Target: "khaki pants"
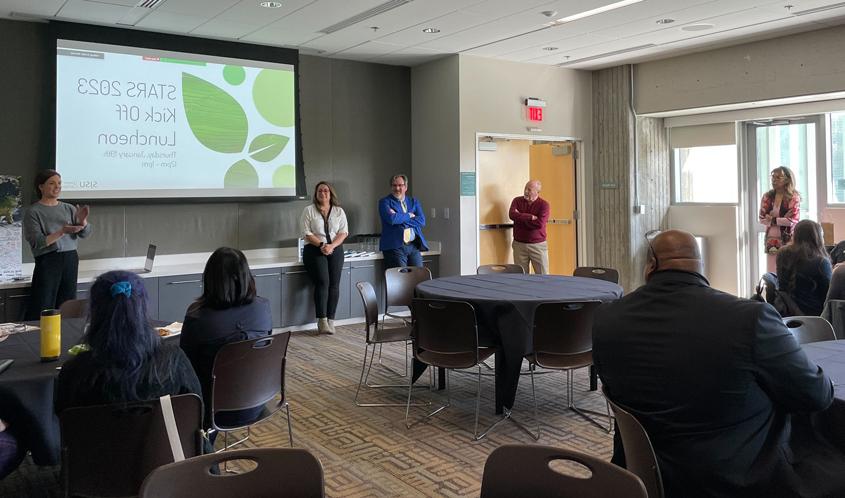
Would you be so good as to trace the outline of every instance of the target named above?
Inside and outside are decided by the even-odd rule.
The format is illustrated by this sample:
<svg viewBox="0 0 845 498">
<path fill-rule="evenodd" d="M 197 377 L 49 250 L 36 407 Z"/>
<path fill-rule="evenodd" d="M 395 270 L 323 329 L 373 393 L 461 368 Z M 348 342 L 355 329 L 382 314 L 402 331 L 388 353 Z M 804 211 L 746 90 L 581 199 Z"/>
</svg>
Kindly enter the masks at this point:
<svg viewBox="0 0 845 498">
<path fill-rule="evenodd" d="M 548 256 L 547 241 L 536 243 L 522 243 L 515 240 L 512 243 L 514 262 L 522 267 L 527 275 L 529 272 L 529 261 L 533 267 L 535 274 L 547 274 L 549 265 Z"/>
</svg>

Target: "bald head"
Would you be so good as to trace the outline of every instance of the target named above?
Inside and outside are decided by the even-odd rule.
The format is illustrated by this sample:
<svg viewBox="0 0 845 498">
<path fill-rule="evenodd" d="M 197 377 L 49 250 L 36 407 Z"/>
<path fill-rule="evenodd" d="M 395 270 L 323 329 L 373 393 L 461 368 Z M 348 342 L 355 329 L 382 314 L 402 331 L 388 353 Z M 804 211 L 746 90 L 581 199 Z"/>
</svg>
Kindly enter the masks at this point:
<svg viewBox="0 0 845 498">
<path fill-rule="evenodd" d="M 535 201 L 539 196 L 541 189 L 541 184 L 539 180 L 532 180 L 527 182 L 524 189 L 524 198 L 530 202 Z"/>
<path fill-rule="evenodd" d="M 678 270 L 698 273 L 702 273 L 703 269 L 700 252 L 694 236 L 686 231 L 678 230 L 669 230 L 661 233 L 651 241 L 651 247 L 653 251 L 650 255 L 646 270 L 646 280 L 657 270 Z"/>
</svg>

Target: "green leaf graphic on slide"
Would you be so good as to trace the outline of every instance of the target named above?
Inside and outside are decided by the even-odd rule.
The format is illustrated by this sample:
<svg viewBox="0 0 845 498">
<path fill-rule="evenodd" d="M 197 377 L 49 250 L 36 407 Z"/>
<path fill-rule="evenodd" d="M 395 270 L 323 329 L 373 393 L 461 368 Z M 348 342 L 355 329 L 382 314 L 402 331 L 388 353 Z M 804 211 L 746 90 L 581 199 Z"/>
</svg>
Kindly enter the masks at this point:
<svg viewBox="0 0 845 498">
<path fill-rule="evenodd" d="M 225 174 L 224 179 L 224 187 L 228 188 L 249 187 L 258 187 L 259 180 L 258 175 L 253 166 L 246 160 L 240 160 L 232 165 Z"/>
<path fill-rule="evenodd" d="M 251 143 L 249 147 L 249 152 L 252 158 L 261 162 L 269 162 L 278 156 L 288 143 L 289 138 L 285 136 L 274 134 L 262 134 L 255 138 Z"/>
<path fill-rule="evenodd" d="M 295 187 L 296 184 L 295 179 L 295 170 L 294 165 L 283 165 L 277 168 L 273 175 L 272 182 L 273 180 L 273 187 L 279 188 L 288 187 Z"/>
<path fill-rule="evenodd" d="M 183 73 L 182 88 L 185 111 L 190 128 L 198 141 L 208 148 L 216 152 L 227 153 L 235 153 L 242 152 L 246 143 L 248 131 L 248 124 L 246 115 L 240 104 L 226 92 L 218 87 L 200 78 L 187 73 Z"/>
<path fill-rule="evenodd" d="M 274 125 L 282 127 L 290 127 L 294 125 L 294 85 L 293 72 L 265 69 L 258 74 L 253 85 L 253 100 L 258 111 L 265 120 Z"/>
</svg>

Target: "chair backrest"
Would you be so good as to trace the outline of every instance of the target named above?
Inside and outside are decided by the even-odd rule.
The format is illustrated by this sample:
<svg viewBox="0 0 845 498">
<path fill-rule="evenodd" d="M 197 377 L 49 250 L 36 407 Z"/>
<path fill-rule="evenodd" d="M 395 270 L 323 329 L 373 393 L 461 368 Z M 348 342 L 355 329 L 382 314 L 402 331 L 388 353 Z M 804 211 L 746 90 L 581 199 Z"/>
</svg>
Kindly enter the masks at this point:
<svg viewBox="0 0 845 498">
<path fill-rule="evenodd" d="M 77 495 L 111 497 L 137 495 L 144 478 L 157 467 L 173 462 L 173 455 L 167 435 L 160 404 L 157 400 L 70 408 L 60 413 L 62 474 L 66 496 Z M 185 457 L 191 457 L 202 454 L 202 402 L 199 396 L 191 393 L 171 397 L 174 413 Z"/>
<path fill-rule="evenodd" d="M 371 327 L 376 327 L 378 322 L 378 302 L 375 290 L 371 283 L 366 281 L 356 282 L 356 286 L 362 299 L 365 318 L 366 338 L 369 343 L 371 336 L 376 330 Z"/>
<path fill-rule="evenodd" d="M 825 303 L 823 311 L 821 316 L 827 320 L 833 327 L 837 339 L 845 339 L 845 300 L 833 299 L 828 299 Z"/>
<path fill-rule="evenodd" d="M 504 273 L 523 274 L 525 273 L 523 267 L 517 264 L 489 264 L 485 265 L 482 265 L 477 268 L 477 275 L 496 274 Z"/>
<path fill-rule="evenodd" d="M 414 321 L 413 337 L 415 354 L 420 350 L 456 357 L 460 355 L 468 355 L 466 367 L 449 367 L 453 368 L 467 368 L 478 364 L 478 336 L 474 309 L 468 302 L 434 299 L 413 298 L 412 303 L 412 314 Z"/>
<path fill-rule="evenodd" d="M 614 413 L 619 433 L 622 440 L 627 470 L 638 476 L 645 486 L 649 498 L 663 498 L 664 494 L 661 475 L 654 450 L 646 431 L 633 415 L 612 401 L 607 395 L 606 388 L 602 387 L 603 392 Z"/>
<path fill-rule="evenodd" d="M 215 357 L 212 370 L 211 409 L 212 415 L 220 411 L 241 410 L 265 404 L 281 393 L 281 402 L 285 401 L 284 386 L 285 361 L 290 335 L 289 331 L 242 341 L 229 343 L 222 346 Z"/>
<path fill-rule="evenodd" d="M 796 339 L 799 344 L 803 344 L 822 341 L 836 340 L 836 336 L 832 325 L 826 320 L 819 316 L 792 316 L 783 318 L 783 322 Z"/>
<path fill-rule="evenodd" d="M 417 284 L 431 279 L 431 273 L 429 269 L 424 267 L 396 267 L 385 270 L 385 310 L 392 306 L 399 306 L 410 307 L 414 294 L 414 290 Z"/>
<path fill-rule="evenodd" d="M 66 301 L 60 305 L 60 313 L 63 318 L 82 318 L 86 317 L 88 310 L 88 299 L 74 299 Z"/>
<path fill-rule="evenodd" d="M 619 276 L 617 269 L 598 267 L 577 267 L 574 271 L 573 276 L 599 279 L 618 284 Z"/>
<path fill-rule="evenodd" d="M 639 478 L 632 473 L 615 465 L 592 456 L 566 449 L 535 445 L 514 445 L 502 445 L 492 452 L 485 463 L 481 487 L 481 498 L 491 498 L 523 496 L 551 496 L 579 498 L 601 498 L 610 497 L 647 498 L 646 490 Z M 589 476 L 569 475 L 554 470 L 549 466 L 555 461 L 577 463 L 589 470 Z M 578 469 L 578 465 L 572 465 L 573 469 Z"/>
<path fill-rule="evenodd" d="M 151 473 L 144 482 L 139 498 L 179 498 L 190 496 L 209 498 L 290 496 L 295 497 L 324 497 L 323 469 L 318 459 L 306 450 L 290 448 L 250 448 L 230 451 L 219 454 L 210 454 L 162 466 Z M 246 460 L 258 465 L 251 470 L 235 473 L 211 474 L 209 470 L 212 466 L 233 460 Z"/>
<path fill-rule="evenodd" d="M 545 355 L 555 355 L 559 359 L 561 355 L 571 355 L 574 361 L 588 364 L 592 362 L 591 357 L 585 354 L 592 351 L 592 326 L 596 308 L 600 305 L 601 301 L 585 301 L 581 302 L 549 302 L 539 304 L 535 309 L 533 331 L 533 350 L 538 366 L 545 366 L 543 360 Z M 573 363 L 573 368 L 582 365 Z"/>
</svg>

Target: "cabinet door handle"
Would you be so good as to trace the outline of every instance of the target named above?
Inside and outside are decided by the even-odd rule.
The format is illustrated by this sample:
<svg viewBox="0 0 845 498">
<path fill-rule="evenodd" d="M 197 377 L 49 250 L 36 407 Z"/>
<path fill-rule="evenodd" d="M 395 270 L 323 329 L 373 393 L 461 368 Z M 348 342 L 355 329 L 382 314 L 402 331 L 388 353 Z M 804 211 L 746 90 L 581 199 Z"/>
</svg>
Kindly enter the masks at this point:
<svg viewBox="0 0 845 498">
<path fill-rule="evenodd" d="M 12 295 L 7 297 L 7 299 L 23 298 L 27 298 L 31 296 L 28 294 L 26 295 Z"/>
<path fill-rule="evenodd" d="M 296 271 L 286 272 L 286 275 L 299 274 L 303 274 L 308 272 L 304 270 L 300 270 L 302 271 Z"/>
<path fill-rule="evenodd" d="M 268 274 L 255 274 L 254 276 L 255 278 L 266 277 L 279 276 L 282 274 L 280 273 L 272 273 Z"/>
<path fill-rule="evenodd" d="M 186 284 L 197 283 L 201 283 L 201 280 L 187 280 L 183 281 L 176 281 L 168 282 L 167 286 L 168 285 L 173 285 Z"/>
</svg>

